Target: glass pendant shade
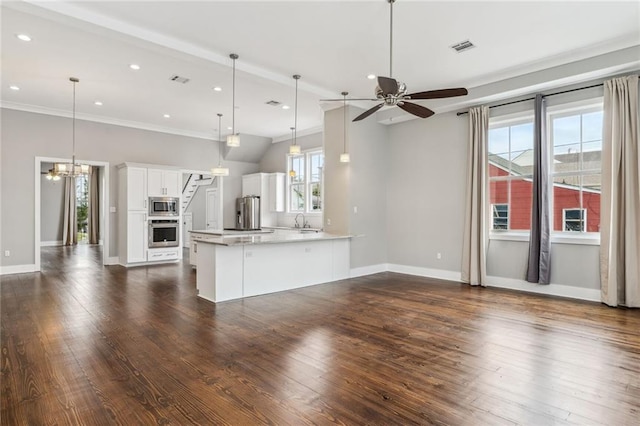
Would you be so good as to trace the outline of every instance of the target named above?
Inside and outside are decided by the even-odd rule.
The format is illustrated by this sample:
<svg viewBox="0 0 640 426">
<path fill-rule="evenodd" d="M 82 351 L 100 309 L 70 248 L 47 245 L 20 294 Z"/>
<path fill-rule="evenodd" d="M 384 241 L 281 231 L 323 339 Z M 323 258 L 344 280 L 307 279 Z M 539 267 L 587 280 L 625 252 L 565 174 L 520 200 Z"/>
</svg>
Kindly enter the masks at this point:
<svg viewBox="0 0 640 426">
<path fill-rule="evenodd" d="M 349 153 L 344 153 L 340 155 L 340 160 L 338 160 L 342 163 L 349 163 L 350 161 L 350 157 Z"/>
<path fill-rule="evenodd" d="M 230 134 L 232 135 L 228 135 L 226 141 L 227 146 L 232 147 L 239 147 L 240 145 L 240 140 L 239 135 L 235 134 Z"/>
<path fill-rule="evenodd" d="M 296 155 L 301 153 L 301 150 L 300 145 L 290 145 L 289 150 L 289 154 Z"/>
<path fill-rule="evenodd" d="M 211 169 L 211 171 L 212 175 L 217 176 L 228 176 L 229 174 L 229 169 L 225 167 L 221 167 L 219 166 Z"/>
<path fill-rule="evenodd" d="M 294 171 L 293 169 L 289 171 L 289 176 L 292 177 L 292 178 L 296 176 L 296 174 L 295 169 Z"/>
</svg>

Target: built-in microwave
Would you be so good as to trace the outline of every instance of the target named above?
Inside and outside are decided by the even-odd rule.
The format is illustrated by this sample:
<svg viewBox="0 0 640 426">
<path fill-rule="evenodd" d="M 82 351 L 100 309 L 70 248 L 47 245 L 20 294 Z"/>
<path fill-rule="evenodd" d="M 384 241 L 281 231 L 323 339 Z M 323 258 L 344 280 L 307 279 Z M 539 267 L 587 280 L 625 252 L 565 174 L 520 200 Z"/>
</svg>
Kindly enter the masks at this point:
<svg viewBox="0 0 640 426">
<path fill-rule="evenodd" d="M 178 197 L 149 197 L 149 216 L 179 216 L 179 206 L 180 202 Z"/>
</svg>

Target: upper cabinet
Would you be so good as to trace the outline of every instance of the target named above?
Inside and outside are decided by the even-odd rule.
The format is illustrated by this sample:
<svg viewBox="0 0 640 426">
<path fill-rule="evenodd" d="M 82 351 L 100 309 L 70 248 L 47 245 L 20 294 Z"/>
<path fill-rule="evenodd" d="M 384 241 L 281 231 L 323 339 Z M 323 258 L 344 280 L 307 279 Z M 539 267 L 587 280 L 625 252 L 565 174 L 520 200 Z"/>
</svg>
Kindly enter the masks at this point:
<svg viewBox="0 0 640 426">
<path fill-rule="evenodd" d="M 126 195 L 127 204 L 126 206 L 126 210 L 147 211 L 147 168 L 131 167 L 126 167 L 121 173 L 121 181 L 123 184 L 121 189 Z"/>
<path fill-rule="evenodd" d="M 180 172 L 173 170 L 153 169 L 149 168 L 147 174 L 148 196 L 151 197 L 161 196 L 174 197 L 179 197 L 181 190 L 180 186 L 181 176 Z"/>
<path fill-rule="evenodd" d="M 260 197 L 261 207 L 261 226 L 275 226 L 277 222 L 277 216 L 273 213 L 283 212 L 285 208 L 284 191 L 284 187 L 285 177 L 284 173 L 256 173 L 243 176 L 242 185 L 242 196 L 249 196 L 254 195 Z"/>
</svg>

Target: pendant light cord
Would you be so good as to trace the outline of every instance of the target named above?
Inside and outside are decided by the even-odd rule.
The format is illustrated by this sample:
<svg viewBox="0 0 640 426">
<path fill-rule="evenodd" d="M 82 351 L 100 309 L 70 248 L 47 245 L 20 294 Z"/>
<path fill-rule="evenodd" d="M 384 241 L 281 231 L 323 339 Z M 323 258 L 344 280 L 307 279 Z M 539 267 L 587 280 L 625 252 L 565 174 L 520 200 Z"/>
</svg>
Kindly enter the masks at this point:
<svg viewBox="0 0 640 426">
<path fill-rule="evenodd" d="M 298 107 L 297 109 L 298 103 L 298 81 L 301 77 L 302 76 L 296 74 L 292 77 L 296 80 L 295 87 L 295 96 L 294 117 L 294 145 L 297 145 L 297 117 Z"/>
<path fill-rule="evenodd" d="M 221 168 L 222 145 L 221 142 L 221 122 L 222 114 L 220 113 L 218 113 L 219 123 L 218 128 L 218 139 L 219 151 L 219 155 L 218 168 Z"/>
<path fill-rule="evenodd" d="M 234 135 L 236 134 L 235 129 L 235 100 L 236 66 L 236 61 L 239 57 L 237 54 L 233 53 L 229 55 L 230 57 L 233 61 L 233 70 L 232 93 L 232 134 Z"/>
<path fill-rule="evenodd" d="M 349 92 L 343 92 L 343 153 L 346 153 L 346 115 L 347 117 L 346 108 L 346 97 L 348 93 Z"/>
<path fill-rule="evenodd" d="M 390 61 L 389 66 L 390 70 L 389 74 L 389 78 L 392 78 L 393 75 L 392 70 L 393 48 L 393 4 L 396 0 L 389 0 L 390 6 Z"/>
</svg>

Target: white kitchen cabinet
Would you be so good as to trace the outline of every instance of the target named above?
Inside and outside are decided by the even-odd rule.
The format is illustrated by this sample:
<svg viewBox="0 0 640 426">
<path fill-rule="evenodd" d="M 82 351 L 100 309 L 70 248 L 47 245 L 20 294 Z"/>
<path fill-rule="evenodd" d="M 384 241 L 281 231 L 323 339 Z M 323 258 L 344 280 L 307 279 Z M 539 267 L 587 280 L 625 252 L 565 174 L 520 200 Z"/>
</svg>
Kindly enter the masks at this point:
<svg viewBox="0 0 640 426">
<path fill-rule="evenodd" d="M 150 262 L 155 262 L 162 261 L 175 260 L 179 259 L 180 252 L 178 248 L 155 248 L 151 249 L 148 249 L 147 254 L 148 252 L 147 259 Z"/>
<path fill-rule="evenodd" d="M 268 187 L 269 191 L 269 210 L 272 212 L 285 212 L 285 197 L 284 193 L 285 187 L 285 173 L 270 173 L 268 177 L 269 183 Z"/>
<path fill-rule="evenodd" d="M 275 226 L 277 223 L 277 217 L 276 213 L 284 211 L 285 204 L 284 197 L 284 173 L 256 173 L 243 176 L 242 187 L 242 196 L 249 196 L 254 195 L 260 197 L 261 217 L 261 226 Z"/>
<path fill-rule="evenodd" d="M 127 225 L 126 243 L 127 247 L 126 254 L 126 262 L 129 263 L 147 262 L 147 214 L 143 211 L 129 211 L 127 214 Z"/>
<path fill-rule="evenodd" d="M 124 170 L 124 174 L 121 174 L 121 179 L 125 179 L 126 183 L 125 190 L 126 188 L 127 201 L 126 210 L 133 210 L 146 211 L 148 198 L 147 191 L 147 168 L 129 167 Z M 121 209 L 126 206 L 120 206 Z"/>
<path fill-rule="evenodd" d="M 181 192 L 180 181 L 181 176 L 179 171 L 162 169 L 154 169 L 151 168 L 147 169 L 148 195 L 150 197 L 160 196 L 175 197 L 179 197 Z"/>
</svg>

